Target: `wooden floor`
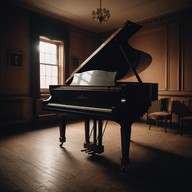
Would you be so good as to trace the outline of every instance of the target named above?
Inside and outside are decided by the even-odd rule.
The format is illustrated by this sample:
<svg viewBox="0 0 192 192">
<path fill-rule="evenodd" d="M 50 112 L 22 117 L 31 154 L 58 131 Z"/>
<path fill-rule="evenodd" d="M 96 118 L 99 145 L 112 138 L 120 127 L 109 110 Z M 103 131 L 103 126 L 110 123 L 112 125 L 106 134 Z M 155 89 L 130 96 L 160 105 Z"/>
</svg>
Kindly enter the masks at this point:
<svg viewBox="0 0 192 192">
<path fill-rule="evenodd" d="M 57 126 L 46 128 L 30 130 L 12 135 L 1 137 L 0 144 L 0 191 L 3 192 L 63 192 L 70 192 L 74 191 L 79 192 L 125 192 L 163 192 L 167 191 L 172 192 L 187 192 L 192 189 L 192 139 L 191 135 L 186 135 L 182 136 L 175 130 L 168 130 L 165 134 L 163 129 L 154 126 L 148 131 L 148 125 L 141 123 L 134 123 L 132 127 L 130 158 L 130 163 L 125 173 L 120 172 L 120 160 L 121 156 L 120 143 L 119 125 L 113 122 L 109 122 L 104 137 L 105 152 L 93 158 L 82 152 L 84 139 L 84 130 L 82 122 L 70 123 L 67 127 L 67 141 L 62 149 L 59 146 L 59 131 Z"/>
</svg>

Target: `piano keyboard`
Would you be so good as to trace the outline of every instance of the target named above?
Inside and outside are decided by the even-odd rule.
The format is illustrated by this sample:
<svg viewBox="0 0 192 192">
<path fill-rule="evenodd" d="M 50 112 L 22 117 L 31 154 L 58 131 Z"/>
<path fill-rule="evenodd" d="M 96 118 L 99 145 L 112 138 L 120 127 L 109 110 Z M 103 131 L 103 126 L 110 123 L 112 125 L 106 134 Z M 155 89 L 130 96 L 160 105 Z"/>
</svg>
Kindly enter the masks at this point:
<svg viewBox="0 0 192 192">
<path fill-rule="evenodd" d="M 112 111 L 112 109 L 108 108 L 91 107 L 85 106 L 68 105 L 64 104 L 50 103 L 48 103 L 47 106 L 59 107 L 63 108 L 74 109 L 86 110 L 91 111 L 95 111 L 102 112 L 111 113 Z"/>
</svg>

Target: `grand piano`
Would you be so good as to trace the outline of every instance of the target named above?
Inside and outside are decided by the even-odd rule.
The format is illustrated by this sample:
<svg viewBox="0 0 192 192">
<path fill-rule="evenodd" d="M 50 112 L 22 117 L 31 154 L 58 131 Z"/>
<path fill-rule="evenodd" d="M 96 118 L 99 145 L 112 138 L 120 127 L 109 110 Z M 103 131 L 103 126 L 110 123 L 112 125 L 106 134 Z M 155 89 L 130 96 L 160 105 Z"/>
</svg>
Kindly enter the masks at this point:
<svg viewBox="0 0 192 192">
<path fill-rule="evenodd" d="M 61 147 L 66 140 L 65 134 L 66 128 L 66 116 L 75 116 L 84 120 L 85 124 L 85 136 L 84 151 L 91 155 L 104 152 L 104 147 L 102 144 L 103 135 L 107 124 L 103 122 L 110 120 L 116 122 L 120 125 L 121 143 L 122 156 L 121 159 L 122 170 L 124 170 L 129 162 L 129 155 L 131 131 L 132 124 L 146 112 L 151 105 L 152 101 L 157 99 L 158 95 L 158 85 L 155 83 L 143 83 L 136 70 L 140 71 L 139 65 L 143 65 L 147 66 L 151 63 L 151 58 L 148 54 L 131 47 L 128 42 L 129 38 L 135 34 L 142 26 L 127 20 L 123 26 L 116 31 L 97 49 L 71 74 L 64 85 L 50 85 L 50 97 L 46 100 L 43 101 L 43 109 L 56 112 L 60 120 L 60 145 Z M 136 76 L 136 82 L 127 82 L 122 79 L 132 75 Z"/>
</svg>

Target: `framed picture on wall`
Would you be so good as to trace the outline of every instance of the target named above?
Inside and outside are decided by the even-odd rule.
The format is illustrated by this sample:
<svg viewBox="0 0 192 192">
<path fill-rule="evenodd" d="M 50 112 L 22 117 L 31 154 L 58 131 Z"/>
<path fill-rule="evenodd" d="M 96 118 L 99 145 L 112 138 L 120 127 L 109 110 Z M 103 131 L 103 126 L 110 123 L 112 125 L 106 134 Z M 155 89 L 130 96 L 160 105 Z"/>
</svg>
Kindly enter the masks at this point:
<svg viewBox="0 0 192 192">
<path fill-rule="evenodd" d="M 8 51 L 8 66 L 10 67 L 23 68 L 23 61 L 24 57 L 23 59 L 24 55 L 23 52 L 19 51 Z"/>
<path fill-rule="evenodd" d="M 78 67 L 79 65 L 79 58 L 76 56 L 72 56 L 72 66 L 74 67 Z"/>
</svg>

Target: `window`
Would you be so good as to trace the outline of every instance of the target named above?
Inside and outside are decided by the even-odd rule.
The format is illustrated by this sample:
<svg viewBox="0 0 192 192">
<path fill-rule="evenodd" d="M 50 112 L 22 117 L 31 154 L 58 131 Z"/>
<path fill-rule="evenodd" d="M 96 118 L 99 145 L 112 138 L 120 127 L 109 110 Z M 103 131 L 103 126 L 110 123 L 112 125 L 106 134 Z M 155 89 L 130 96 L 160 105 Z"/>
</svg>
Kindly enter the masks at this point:
<svg viewBox="0 0 192 192">
<path fill-rule="evenodd" d="M 60 41 L 50 40 L 46 38 L 42 37 L 41 36 L 39 44 L 40 56 L 40 86 L 41 92 L 48 92 L 49 88 L 49 85 L 55 85 L 62 84 L 63 82 L 63 75 L 62 71 L 63 67 L 63 43 Z"/>
</svg>

